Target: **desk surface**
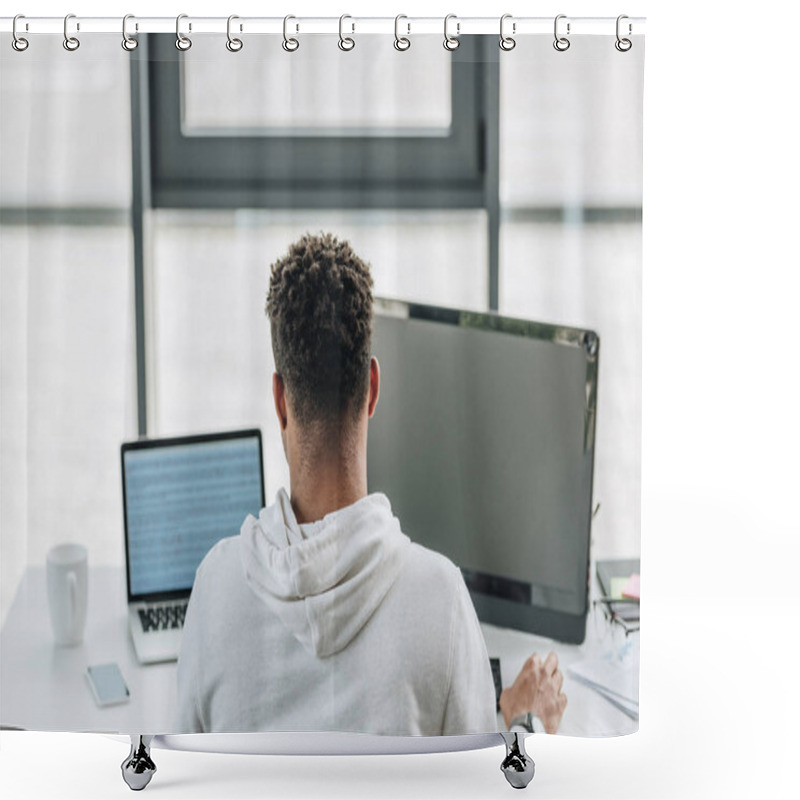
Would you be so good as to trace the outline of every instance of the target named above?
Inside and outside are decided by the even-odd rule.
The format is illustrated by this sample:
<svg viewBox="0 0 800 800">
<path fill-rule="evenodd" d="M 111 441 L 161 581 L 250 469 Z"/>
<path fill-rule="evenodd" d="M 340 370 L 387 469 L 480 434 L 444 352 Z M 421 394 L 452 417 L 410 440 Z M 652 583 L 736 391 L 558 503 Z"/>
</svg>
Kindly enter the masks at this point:
<svg viewBox="0 0 800 800">
<path fill-rule="evenodd" d="M 124 570 L 120 567 L 93 567 L 89 573 L 89 605 L 84 643 L 75 647 L 58 647 L 53 642 L 46 596 L 45 570 L 41 567 L 28 567 L 0 635 L 0 722 L 3 726 L 46 731 L 85 731 L 115 733 L 175 733 L 176 707 L 176 662 L 142 666 L 138 663 L 128 629 Z M 482 628 L 490 657 L 500 657 L 503 685 L 510 685 L 531 653 L 556 651 L 565 676 L 564 691 L 569 699 L 559 734 L 582 736 L 612 736 L 636 732 L 638 724 L 587 687 L 570 678 L 565 669 L 571 664 L 602 652 L 594 631 L 598 629 L 590 618 L 587 627 L 587 641 L 581 645 L 567 645 L 521 632 L 484 624 Z M 88 665 L 113 662 L 118 664 L 131 692 L 130 703 L 104 708 L 97 708 L 84 674 Z"/>
</svg>

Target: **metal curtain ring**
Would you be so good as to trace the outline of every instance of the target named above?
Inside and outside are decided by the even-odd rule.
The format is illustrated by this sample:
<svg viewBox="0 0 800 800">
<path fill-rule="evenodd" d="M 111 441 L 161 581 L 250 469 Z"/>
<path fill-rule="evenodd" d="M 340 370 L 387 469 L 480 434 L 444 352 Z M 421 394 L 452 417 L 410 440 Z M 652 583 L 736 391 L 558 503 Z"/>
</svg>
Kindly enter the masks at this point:
<svg viewBox="0 0 800 800">
<path fill-rule="evenodd" d="M 282 46 L 285 51 L 289 52 L 293 52 L 297 50 L 299 46 L 299 40 L 293 37 L 289 38 L 287 33 L 288 23 L 289 19 L 297 19 L 292 15 L 288 15 L 284 17 L 283 30 L 283 39 Z"/>
<path fill-rule="evenodd" d="M 502 50 L 507 51 L 513 50 L 516 45 L 515 39 L 511 36 L 506 36 L 504 33 L 504 24 L 506 19 L 512 18 L 512 14 L 503 14 L 500 20 L 500 33 L 499 46 Z M 512 23 L 512 33 L 516 33 L 516 27 L 515 23 Z"/>
<path fill-rule="evenodd" d="M 558 28 L 559 20 L 568 18 L 564 14 L 560 14 L 555 17 L 554 26 L 554 41 L 553 45 L 556 50 L 563 52 L 569 49 L 571 43 L 568 38 L 559 35 Z M 568 21 L 567 26 L 567 36 L 570 32 L 570 24 Z"/>
<path fill-rule="evenodd" d="M 64 19 L 64 36 L 63 47 L 68 51 L 73 52 L 79 48 L 81 42 L 75 37 L 69 35 L 68 26 L 69 20 L 75 18 L 76 14 L 67 14 Z"/>
<path fill-rule="evenodd" d="M 632 47 L 632 41 L 628 38 L 624 38 L 620 36 L 620 24 L 623 19 L 628 19 L 628 15 L 621 15 L 617 18 L 616 25 L 616 37 L 615 48 L 620 52 L 628 52 Z M 630 22 L 628 26 L 629 30 L 629 34 L 633 31 Z"/>
<path fill-rule="evenodd" d="M 122 40 L 121 45 L 124 50 L 131 52 L 138 47 L 138 40 L 128 35 L 127 30 L 127 21 L 134 18 L 134 15 L 130 14 L 126 14 L 123 18 L 122 27 Z"/>
<path fill-rule="evenodd" d="M 243 43 L 241 39 L 232 37 L 231 30 L 231 24 L 234 19 L 239 19 L 238 15 L 232 15 L 228 17 L 227 26 L 227 38 L 226 47 L 231 53 L 239 52 L 243 47 Z"/>
<path fill-rule="evenodd" d="M 456 27 L 456 36 L 451 36 L 448 32 L 448 23 L 450 19 L 456 19 L 456 14 L 449 14 L 445 17 L 444 24 L 444 40 L 443 45 L 445 49 L 452 52 L 460 47 L 460 42 L 457 37 L 460 32 L 460 23 L 457 22 Z"/>
<path fill-rule="evenodd" d="M 179 14 L 176 19 L 176 40 L 175 45 L 177 49 L 184 52 L 190 49 L 192 45 L 192 42 L 190 38 L 182 34 L 180 30 L 180 24 L 182 19 L 188 18 L 188 14 Z"/>
<path fill-rule="evenodd" d="M 406 37 L 400 37 L 399 32 L 399 23 L 400 19 L 407 19 L 406 15 L 402 14 L 395 17 L 395 37 L 394 46 L 397 51 L 405 51 L 409 49 L 411 45 L 410 39 Z M 407 23 L 408 34 L 410 34 L 410 23 Z"/>
<path fill-rule="evenodd" d="M 355 46 L 355 42 L 353 38 L 343 36 L 343 23 L 345 19 L 353 19 L 349 14 L 343 14 L 339 20 L 339 39 L 338 46 L 343 51 L 351 51 Z M 352 22 L 352 32 L 355 32 L 355 24 Z"/>
<path fill-rule="evenodd" d="M 13 18 L 12 29 L 12 48 L 18 52 L 23 52 L 28 48 L 29 44 L 28 40 L 20 36 L 17 32 L 17 23 L 19 19 L 25 19 L 24 15 L 18 14 Z"/>
</svg>

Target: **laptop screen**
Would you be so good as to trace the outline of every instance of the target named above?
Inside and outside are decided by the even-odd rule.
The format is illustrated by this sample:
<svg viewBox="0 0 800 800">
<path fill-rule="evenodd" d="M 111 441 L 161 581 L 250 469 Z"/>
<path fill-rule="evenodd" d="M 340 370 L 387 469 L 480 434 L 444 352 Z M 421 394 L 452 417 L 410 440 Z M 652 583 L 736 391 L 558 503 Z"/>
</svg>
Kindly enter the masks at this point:
<svg viewBox="0 0 800 800">
<path fill-rule="evenodd" d="M 263 472 L 260 430 L 128 443 L 122 446 L 122 464 L 129 600 L 144 599 L 188 592 L 193 585 L 196 569 L 211 547 L 220 539 L 238 534 L 243 521 L 248 514 L 256 516 L 264 505 Z"/>
</svg>

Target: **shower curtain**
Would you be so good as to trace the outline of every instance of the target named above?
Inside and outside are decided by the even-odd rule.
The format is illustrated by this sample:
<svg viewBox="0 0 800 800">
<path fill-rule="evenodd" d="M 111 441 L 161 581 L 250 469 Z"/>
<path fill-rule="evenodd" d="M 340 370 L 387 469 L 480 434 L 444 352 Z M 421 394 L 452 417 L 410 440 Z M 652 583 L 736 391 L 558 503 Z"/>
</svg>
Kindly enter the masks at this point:
<svg viewBox="0 0 800 800">
<path fill-rule="evenodd" d="M 608 19 L 605 29 L 581 35 L 555 19 L 555 32 L 524 35 L 506 18 L 495 33 L 470 34 L 453 18 L 437 33 L 418 33 L 400 18 L 383 33 L 362 33 L 350 18 L 332 22 L 327 33 L 304 34 L 302 20 L 286 18 L 281 33 L 254 34 L 234 18 L 215 33 L 200 33 L 178 20 L 175 33 L 138 32 L 134 18 L 120 34 L 80 32 L 68 19 L 62 34 L 17 33 L 0 47 L 0 301 L 2 313 L 0 725 L 20 729 L 173 733 L 222 730 L 211 711 L 220 697 L 218 685 L 198 686 L 199 727 L 185 727 L 176 661 L 142 665 L 128 635 L 127 548 L 120 446 L 127 442 L 256 428 L 262 433 L 265 503 L 273 509 L 282 486 L 290 493 L 290 471 L 273 402 L 274 354 L 265 307 L 272 266 L 305 234 L 335 236 L 368 265 L 374 286 L 374 344 L 384 373 L 368 456 L 371 490 L 384 492 L 409 540 L 446 561 L 462 610 L 440 659 L 391 631 L 379 641 L 389 655 L 422 665 L 407 694 L 389 684 L 357 732 L 478 733 L 484 728 L 382 728 L 386 703 L 416 702 L 413 686 L 428 682 L 450 692 L 455 655 L 475 660 L 465 719 L 489 719 L 488 730 L 522 729 L 581 736 L 618 736 L 638 729 L 638 620 L 640 532 L 642 118 L 644 39 Z M 57 614 L 83 598 L 56 584 L 55 547 L 79 544 L 85 560 L 85 611 L 75 645 L 58 644 Z M 530 716 L 504 713 L 501 697 L 527 676 L 554 681 L 567 706 L 553 715 L 529 703 Z M 370 682 L 304 650 L 330 711 L 351 696 L 336 681 Z M 101 706 L 87 682 L 86 668 L 116 663 L 130 693 L 125 702 Z M 425 479 L 457 491 L 435 495 L 436 513 L 454 529 L 426 529 L 432 513 L 409 486 L 438 452 L 449 455 Z M 423 586 L 415 616 L 397 616 L 423 642 L 437 610 L 426 608 Z M 303 704 L 278 681 L 268 690 L 276 705 Z M 415 438 L 418 420 L 439 406 L 442 418 Z M 525 505 L 527 493 L 548 510 L 541 521 Z M 403 394 L 418 377 L 431 391 Z M 255 729 L 275 730 L 264 710 Z M 269 654 L 288 663 L 288 645 Z M 309 729 L 309 717 L 298 716 L 293 729 Z M 498 436 L 503 452 L 488 454 Z M 421 415 L 403 419 L 403 406 Z M 384 421 L 398 408 L 395 427 Z"/>
</svg>

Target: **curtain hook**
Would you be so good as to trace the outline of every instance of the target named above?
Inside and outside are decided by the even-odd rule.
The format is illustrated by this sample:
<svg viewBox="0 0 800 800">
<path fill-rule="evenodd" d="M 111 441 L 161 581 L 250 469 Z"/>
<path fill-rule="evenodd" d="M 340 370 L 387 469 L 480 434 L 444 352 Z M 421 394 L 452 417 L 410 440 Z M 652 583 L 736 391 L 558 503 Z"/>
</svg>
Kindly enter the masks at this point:
<svg viewBox="0 0 800 800">
<path fill-rule="evenodd" d="M 410 39 L 406 37 L 400 37 L 399 32 L 399 21 L 402 19 L 407 19 L 407 15 L 401 14 L 395 18 L 395 37 L 394 46 L 397 51 L 405 51 L 409 49 L 411 45 Z M 407 22 L 407 34 L 410 34 L 410 23 Z"/>
<path fill-rule="evenodd" d="M 175 45 L 177 49 L 184 52 L 190 49 L 192 45 L 192 42 L 190 38 L 182 34 L 180 30 L 180 24 L 182 19 L 188 18 L 188 14 L 179 14 L 176 19 L 176 40 Z"/>
<path fill-rule="evenodd" d="M 28 40 L 20 36 L 17 31 L 17 23 L 19 19 L 25 19 L 24 15 L 18 14 L 13 18 L 12 29 L 12 48 L 18 52 L 23 52 L 28 48 L 29 44 Z"/>
<path fill-rule="evenodd" d="M 555 17 L 554 26 L 554 35 L 555 39 L 553 44 L 554 48 L 560 52 L 563 52 L 569 49 L 571 43 L 568 38 L 559 35 L 558 28 L 559 20 L 568 18 L 565 14 L 560 14 Z M 567 21 L 566 32 L 568 36 L 570 32 L 570 23 Z"/>
<path fill-rule="evenodd" d="M 122 40 L 121 45 L 124 50 L 131 52 L 138 47 L 138 40 L 127 33 L 127 23 L 129 19 L 134 19 L 134 15 L 130 14 L 126 14 L 123 18 L 122 25 Z"/>
<path fill-rule="evenodd" d="M 355 43 L 354 39 L 350 37 L 343 37 L 343 23 L 345 19 L 352 19 L 351 15 L 345 14 L 339 18 L 339 39 L 338 46 L 343 51 L 349 51 L 354 49 Z M 352 26 L 352 32 L 355 33 L 355 24 L 351 22 Z"/>
<path fill-rule="evenodd" d="M 516 45 L 515 39 L 511 36 L 506 36 L 504 33 L 504 24 L 506 19 L 512 19 L 512 14 L 503 14 L 500 20 L 500 36 L 499 45 L 502 50 L 507 51 L 513 50 Z M 512 33 L 516 33 L 516 24 L 512 22 Z"/>
<path fill-rule="evenodd" d="M 284 17 L 283 30 L 283 39 L 282 46 L 285 51 L 289 52 L 293 52 L 297 50 L 299 46 L 299 42 L 298 39 L 288 37 L 288 21 L 291 19 L 296 19 L 296 17 L 292 15 L 288 15 Z M 297 30 L 299 30 L 299 26 L 297 26 Z"/>
<path fill-rule="evenodd" d="M 239 19 L 238 15 L 232 15 L 228 17 L 227 26 L 227 38 L 226 47 L 231 53 L 239 52 L 243 47 L 243 43 L 241 39 L 232 37 L 231 30 L 231 24 L 234 19 Z M 241 32 L 241 25 L 240 30 Z"/>
<path fill-rule="evenodd" d="M 80 44 L 78 38 L 69 35 L 68 26 L 70 19 L 73 19 L 77 16 L 74 14 L 67 14 L 64 19 L 64 36 L 63 47 L 68 51 L 73 52 L 79 48 Z M 80 30 L 78 26 L 76 30 Z"/>
<path fill-rule="evenodd" d="M 620 52 L 628 52 L 632 47 L 632 41 L 628 38 L 622 38 L 620 34 L 620 24 L 623 19 L 629 19 L 628 15 L 621 15 L 617 18 L 616 25 L 616 37 L 615 48 Z M 632 34 L 632 26 L 629 22 L 628 27 L 628 34 Z"/>
<path fill-rule="evenodd" d="M 456 14 L 449 14 L 445 17 L 444 24 L 444 40 L 443 45 L 445 49 L 452 52 L 460 46 L 460 40 L 457 38 L 460 33 L 460 23 L 456 22 L 456 36 L 451 36 L 448 32 L 448 24 L 450 19 L 457 19 Z"/>
</svg>

